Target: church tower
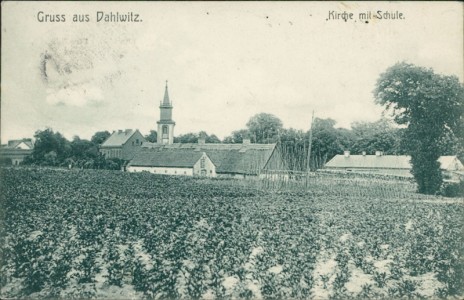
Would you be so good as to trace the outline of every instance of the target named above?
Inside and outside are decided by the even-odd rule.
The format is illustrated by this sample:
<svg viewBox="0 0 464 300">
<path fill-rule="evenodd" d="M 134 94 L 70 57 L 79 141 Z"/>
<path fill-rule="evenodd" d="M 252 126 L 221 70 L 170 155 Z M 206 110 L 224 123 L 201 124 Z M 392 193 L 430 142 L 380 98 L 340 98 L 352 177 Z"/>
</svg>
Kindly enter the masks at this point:
<svg viewBox="0 0 464 300">
<path fill-rule="evenodd" d="M 160 118 L 158 122 L 157 141 L 158 144 L 173 144 L 174 129 L 175 123 L 172 119 L 172 110 L 173 108 L 172 103 L 169 98 L 168 91 L 167 80 L 166 83 L 165 92 L 163 100 L 160 104 L 159 109 L 160 107 Z"/>
</svg>

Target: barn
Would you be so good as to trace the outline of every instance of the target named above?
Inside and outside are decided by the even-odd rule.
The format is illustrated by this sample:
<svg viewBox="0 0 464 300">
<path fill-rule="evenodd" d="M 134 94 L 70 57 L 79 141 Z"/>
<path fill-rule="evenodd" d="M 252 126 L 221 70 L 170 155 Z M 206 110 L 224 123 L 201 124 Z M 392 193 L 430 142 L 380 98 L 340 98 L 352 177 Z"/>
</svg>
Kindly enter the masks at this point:
<svg viewBox="0 0 464 300">
<path fill-rule="evenodd" d="M 257 176 L 266 170 L 282 170 L 284 165 L 276 144 L 253 144 L 245 138 L 243 144 L 227 144 L 205 143 L 204 139 L 200 138 L 198 143 L 175 143 L 171 144 L 149 143 L 144 143 L 142 147 L 128 165 L 127 170 L 132 172 L 142 170 L 148 171 L 154 173 L 162 173 L 172 175 L 187 175 L 219 177 L 242 178 L 253 177 Z M 187 168 L 191 169 L 195 163 L 197 163 L 200 156 L 205 157 L 206 164 L 198 170 L 192 168 L 192 172 L 185 170 L 178 170 L 174 168 Z"/>
<path fill-rule="evenodd" d="M 209 177 L 216 177 L 216 169 L 211 160 L 205 152 L 195 151 L 192 149 L 181 149 L 173 151 L 168 151 L 164 149 L 144 147 L 134 158 L 128 165 L 126 169 L 129 172 L 138 172 L 145 171 L 156 174 L 169 175 L 194 176 Z"/>
<path fill-rule="evenodd" d="M 375 155 L 351 155 L 349 151 L 345 151 L 344 155 L 337 155 L 333 158 L 325 165 L 324 169 L 328 171 L 337 171 L 374 174 L 389 175 L 404 177 L 412 177 L 410 172 L 412 167 L 410 161 L 410 156 L 402 155 L 384 155 L 378 150 Z M 449 177 L 454 178 L 456 174 L 463 171 L 464 167 L 461 161 L 455 156 L 441 156 L 438 161 L 440 162 L 443 173 Z"/>
</svg>

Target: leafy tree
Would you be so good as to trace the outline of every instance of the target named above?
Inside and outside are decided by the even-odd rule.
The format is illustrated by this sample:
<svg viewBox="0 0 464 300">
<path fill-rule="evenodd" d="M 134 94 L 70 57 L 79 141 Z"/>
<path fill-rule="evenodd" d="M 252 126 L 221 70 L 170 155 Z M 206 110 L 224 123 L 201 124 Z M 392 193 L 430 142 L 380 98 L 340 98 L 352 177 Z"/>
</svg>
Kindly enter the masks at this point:
<svg viewBox="0 0 464 300">
<path fill-rule="evenodd" d="M 97 145 L 100 145 L 111 135 L 109 131 L 98 131 L 92 136 L 91 141 L 93 143 Z"/>
<path fill-rule="evenodd" d="M 54 165 L 58 164 L 62 162 L 68 157 L 71 152 L 71 147 L 69 141 L 58 132 L 55 133 L 50 127 L 42 131 L 37 131 L 34 136 L 35 140 L 34 148 L 32 154 L 32 162 L 42 164 L 48 164 L 52 163 Z"/>
<path fill-rule="evenodd" d="M 198 143 L 198 140 L 201 135 L 205 138 L 205 142 L 208 143 L 219 143 L 221 142 L 217 136 L 213 134 L 212 135 L 208 135 L 205 131 L 201 131 L 197 134 L 198 133 L 188 133 L 174 137 L 174 142 L 177 143 Z"/>
<path fill-rule="evenodd" d="M 397 155 L 405 153 L 401 143 L 401 136 L 402 132 L 400 128 L 395 128 L 388 119 L 382 118 L 381 120 L 374 122 L 356 122 L 351 125 L 354 141 L 350 149 L 354 153 L 359 154 L 364 151 L 371 155 L 377 151 L 381 151 L 387 154 L 393 154 Z"/>
<path fill-rule="evenodd" d="M 223 143 L 242 143 L 244 137 L 249 137 L 250 135 L 248 129 L 240 129 L 242 130 L 237 130 L 232 132 L 231 135 L 224 138 Z"/>
<path fill-rule="evenodd" d="M 279 141 L 279 134 L 283 127 L 282 122 L 279 118 L 271 114 L 265 113 L 260 113 L 250 118 L 246 125 L 251 136 L 252 142 L 259 143 L 273 143 Z"/>
<path fill-rule="evenodd" d="M 374 94 L 377 103 L 385 106 L 386 110 L 391 112 L 396 122 L 407 127 L 404 133 L 404 143 L 411 156 L 412 172 L 418 185 L 418 192 L 428 194 L 434 194 L 439 190 L 442 184 L 442 176 L 438 159 L 441 154 L 445 152 L 443 140 L 448 136 L 455 136 L 463 131 L 462 121 L 464 110 L 464 87 L 455 76 L 447 76 L 435 74 L 432 69 L 427 69 L 402 62 L 395 65 L 386 70 L 380 77 L 377 82 Z"/>
<path fill-rule="evenodd" d="M 90 141 L 84 139 L 84 140 L 81 139 L 77 136 L 75 136 L 70 144 L 71 146 L 71 156 L 75 159 L 91 158 L 95 158 L 98 154 L 98 150 L 97 145 Z"/>
<path fill-rule="evenodd" d="M 313 134 L 311 152 L 311 169 L 316 169 L 320 168 L 329 160 L 337 154 L 341 153 L 345 150 L 350 149 L 353 139 L 350 131 L 345 129 L 335 128 L 336 121 L 332 119 L 325 119 L 315 118 L 313 126 Z"/>
<path fill-rule="evenodd" d="M 198 135 L 194 133 L 185 133 L 187 134 L 183 134 L 176 137 L 174 137 L 174 143 L 197 143 L 198 141 Z"/>
<path fill-rule="evenodd" d="M 157 131 L 153 130 L 152 131 L 151 129 L 149 134 L 145 136 L 145 138 L 148 142 L 155 143 L 157 142 Z"/>
</svg>

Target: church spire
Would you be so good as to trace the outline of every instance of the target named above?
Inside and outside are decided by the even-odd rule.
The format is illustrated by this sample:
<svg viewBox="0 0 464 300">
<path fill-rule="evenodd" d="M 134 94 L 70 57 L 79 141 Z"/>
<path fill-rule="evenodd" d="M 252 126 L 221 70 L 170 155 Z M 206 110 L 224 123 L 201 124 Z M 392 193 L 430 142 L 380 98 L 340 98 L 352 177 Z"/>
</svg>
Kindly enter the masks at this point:
<svg viewBox="0 0 464 300">
<path fill-rule="evenodd" d="M 172 119 L 172 112 L 173 108 L 172 103 L 169 98 L 167 80 L 166 81 L 165 91 L 163 100 L 160 104 L 159 109 L 160 107 L 160 118 L 158 122 L 157 121 L 158 127 L 158 131 L 157 142 L 161 144 L 173 144 L 174 129 L 175 123 Z"/>
<path fill-rule="evenodd" d="M 166 105 L 167 106 L 171 104 L 169 99 L 168 88 L 168 81 L 166 80 L 165 92 L 163 101 L 162 105 Z"/>
</svg>

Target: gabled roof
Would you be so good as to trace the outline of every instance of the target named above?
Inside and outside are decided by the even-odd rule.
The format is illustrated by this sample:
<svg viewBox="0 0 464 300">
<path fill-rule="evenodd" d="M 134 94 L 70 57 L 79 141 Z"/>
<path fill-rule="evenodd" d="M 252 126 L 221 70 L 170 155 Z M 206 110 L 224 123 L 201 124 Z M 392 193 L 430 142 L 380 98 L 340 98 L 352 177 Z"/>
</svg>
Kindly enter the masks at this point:
<svg viewBox="0 0 464 300">
<path fill-rule="evenodd" d="M 195 143 L 175 144 L 166 145 L 151 143 L 144 143 L 140 152 L 136 156 L 136 157 L 145 155 L 144 149 L 149 148 L 161 152 L 175 152 L 181 153 L 186 150 L 190 151 L 185 153 L 192 153 L 191 151 L 202 154 L 204 151 L 216 167 L 216 173 L 256 174 L 264 168 L 275 148 L 275 144 L 199 144 Z"/>
<path fill-rule="evenodd" d="M 32 141 L 29 139 L 24 139 L 20 140 L 12 140 L 8 141 L 8 144 L 4 147 L 8 148 L 13 149 L 21 149 L 26 150 L 33 149 L 34 146 L 33 145 Z M 25 147 L 29 149 L 22 148 Z"/>
<path fill-rule="evenodd" d="M 343 155 L 337 155 L 324 166 L 327 168 L 355 168 L 378 169 L 411 169 L 410 156 L 400 155 L 382 155 L 378 156 L 374 155 L 351 155 L 347 157 Z M 454 159 L 457 159 L 456 156 L 441 156 L 439 160 L 442 169 L 448 168 L 448 165 L 452 163 Z"/>
<path fill-rule="evenodd" d="M 184 167 L 186 168 L 193 167 L 198 160 L 203 156 L 203 152 L 197 152 L 192 149 L 188 149 L 169 151 L 153 148 L 142 148 L 134 157 L 129 164 L 129 166 L 136 166 L 159 167 Z"/>
<path fill-rule="evenodd" d="M 442 169 L 451 170 L 462 170 L 464 167 L 462 163 L 457 157 L 458 156 L 441 156 L 438 161 L 440 162 L 441 166 Z"/>
<path fill-rule="evenodd" d="M 114 131 L 109 138 L 102 143 L 101 147 L 110 147 L 121 146 L 125 144 L 138 130 L 126 129 L 127 130 L 122 130 Z"/>
</svg>

